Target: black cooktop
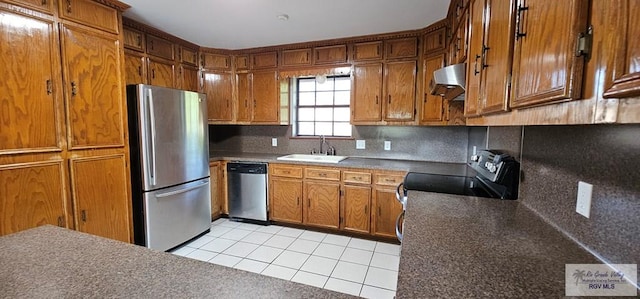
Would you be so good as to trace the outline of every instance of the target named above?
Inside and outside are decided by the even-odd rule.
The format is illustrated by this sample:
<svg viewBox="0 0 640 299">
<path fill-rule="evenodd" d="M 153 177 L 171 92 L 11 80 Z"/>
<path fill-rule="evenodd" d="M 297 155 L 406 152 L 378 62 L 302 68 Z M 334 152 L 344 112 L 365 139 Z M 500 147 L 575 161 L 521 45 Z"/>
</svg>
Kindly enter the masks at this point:
<svg viewBox="0 0 640 299">
<path fill-rule="evenodd" d="M 448 194 L 474 196 L 481 197 L 495 197 L 482 188 L 480 188 L 478 180 L 474 177 L 436 174 L 410 172 L 405 176 L 404 185 L 404 189 Z"/>
</svg>

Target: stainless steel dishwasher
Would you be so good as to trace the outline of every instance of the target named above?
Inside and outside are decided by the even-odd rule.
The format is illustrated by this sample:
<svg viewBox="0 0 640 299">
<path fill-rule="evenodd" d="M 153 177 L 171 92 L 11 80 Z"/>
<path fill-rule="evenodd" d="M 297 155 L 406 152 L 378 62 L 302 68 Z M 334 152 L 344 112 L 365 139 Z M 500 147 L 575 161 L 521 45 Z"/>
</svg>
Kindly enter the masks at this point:
<svg viewBox="0 0 640 299">
<path fill-rule="evenodd" d="M 268 209 L 267 198 L 268 191 L 267 186 L 267 163 L 245 162 L 229 162 L 227 165 L 228 181 L 229 218 L 233 219 L 254 221 L 266 223 L 268 221 L 267 216 Z"/>
</svg>

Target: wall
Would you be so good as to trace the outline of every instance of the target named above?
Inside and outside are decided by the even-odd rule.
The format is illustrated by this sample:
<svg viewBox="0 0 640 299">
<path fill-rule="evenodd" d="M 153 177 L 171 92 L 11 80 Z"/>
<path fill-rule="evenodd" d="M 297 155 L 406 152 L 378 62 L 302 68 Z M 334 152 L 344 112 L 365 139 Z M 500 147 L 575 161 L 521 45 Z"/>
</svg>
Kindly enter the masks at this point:
<svg viewBox="0 0 640 299">
<path fill-rule="evenodd" d="M 467 152 L 469 136 L 469 129 L 465 127 L 412 127 L 382 126 L 354 126 L 354 134 L 353 139 L 328 139 L 329 144 L 334 146 L 338 155 L 430 161 L 463 163 L 467 161 Z M 291 138 L 290 126 L 248 126 L 210 125 L 210 151 L 225 151 L 284 154 L 299 153 L 310 153 L 312 149 L 319 149 L 319 138 L 306 139 L 302 138 Z M 366 150 L 355 150 L 355 139 L 362 139 L 366 141 Z M 392 141 L 391 151 L 383 151 L 384 140 Z M 271 143 L 272 136 L 278 138 L 278 147 L 272 147 Z"/>
</svg>

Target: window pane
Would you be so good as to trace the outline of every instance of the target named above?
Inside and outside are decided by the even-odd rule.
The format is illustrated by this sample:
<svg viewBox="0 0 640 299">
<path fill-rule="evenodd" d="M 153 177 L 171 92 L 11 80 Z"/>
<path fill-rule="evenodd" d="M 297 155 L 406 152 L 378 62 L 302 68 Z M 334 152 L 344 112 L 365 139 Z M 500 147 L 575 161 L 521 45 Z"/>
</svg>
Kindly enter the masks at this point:
<svg viewBox="0 0 640 299">
<path fill-rule="evenodd" d="M 299 79 L 299 91 L 315 91 L 315 78 L 309 78 L 307 79 Z"/>
<path fill-rule="evenodd" d="M 318 135 L 325 135 L 332 136 L 332 123 L 330 122 L 317 122 L 316 125 L 316 130 L 315 134 Z"/>
<path fill-rule="evenodd" d="M 316 121 L 332 121 L 333 119 L 333 109 L 335 108 L 316 108 Z"/>
<path fill-rule="evenodd" d="M 334 124 L 334 136 L 351 136 L 351 125 L 348 123 L 337 122 L 335 123 Z"/>
<path fill-rule="evenodd" d="M 340 78 L 335 78 L 335 90 L 338 91 L 338 90 L 345 91 L 349 91 L 351 87 L 351 78 L 349 77 L 338 77 Z"/>
<path fill-rule="evenodd" d="M 348 108 L 334 108 L 334 121 L 343 121 L 348 122 L 350 119 L 350 109 Z"/>
<path fill-rule="evenodd" d="M 336 91 L 335 94 L 335 105 L 349 105 L 350 103 L 350 91 Z"/>
<path fill-rule="evenodd" d="M 326 106 L 333 105 L 333 92 L 331 91 L 326 91 L 322 92 L 318 92 L 316 93 L 317 101 L 317 105 L 321 105 Z"/>
<path fill-rule="evenodd" d="M 299 92 L 299 105 L 302 106 L 311 106 L 315 105 L 315 92 Z"/>
<path fill-rule="evenodd" d="M 314 135 L 314 122 L 299 122 L 298 125 L 298 135 Z"/>
<path fill-rule="evenodd" d="M 314 121 L 314 108 L 301 108 L 297 111 L 299 111 L 298 116 L 298 121 L 304 122 L 305 121 Z"/>
<path fill-rule="evenodd" d="M 334 79 L 332 78 L 327 78 L 325 82 L 321 84 L 316 82 L 317 84 L 317 90 L 320 91 L 333 91 L 334 83 Z"/>
</svg>

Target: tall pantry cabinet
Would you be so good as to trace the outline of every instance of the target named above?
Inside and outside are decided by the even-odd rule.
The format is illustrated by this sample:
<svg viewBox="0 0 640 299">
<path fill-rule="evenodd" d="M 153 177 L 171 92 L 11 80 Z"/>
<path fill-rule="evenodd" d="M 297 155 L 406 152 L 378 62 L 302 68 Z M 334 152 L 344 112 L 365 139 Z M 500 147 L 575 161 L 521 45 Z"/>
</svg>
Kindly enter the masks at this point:
<svg viewBox="0 0 640 299">
<path fill-rule="evenodd" d="M 124 86 L 121 12 L 129 6 L 116 1 L 65 0 L 53 1 L 0 1 L 0 76 L 4 77 L 0 85 L 0 193 L 0 236 L 45 224 L 56 225 L 126 242 L 131 242 L 130 191 L 126 113 Z"/>
</svg>

